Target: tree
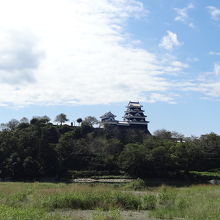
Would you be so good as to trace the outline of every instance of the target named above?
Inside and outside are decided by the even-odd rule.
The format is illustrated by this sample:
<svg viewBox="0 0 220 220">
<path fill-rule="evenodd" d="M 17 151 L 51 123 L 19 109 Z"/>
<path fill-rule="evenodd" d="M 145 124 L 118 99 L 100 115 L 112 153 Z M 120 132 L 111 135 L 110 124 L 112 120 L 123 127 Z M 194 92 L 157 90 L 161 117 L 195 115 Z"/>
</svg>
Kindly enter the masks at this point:
<svg viewBox="0 0 220 220">
<path fill-rule="evenodd" d="M 16 128 L 19 124 L 19 121 L 15 119 L 11 119 L 7 124 L 8 128 L 12 130 Z"/>
<path fill-rule="evenodd" d="M 172 132 L 169 131 L 165 129 L 159 129 L 161 130 L 157 130 L 154 132 L 154 136 L 155 136 L 162 139 L 171 139 L 172 137 Z"/>
<path fill-rule="evenodd" d="M 25 124 L 29 123 L 29 122 L 28 118 L 24 117 L 23 116 L 20 120 L 20 123 L 25 123 Z"/>
<path fill-rule="evenodd" d="M 57 115 L 54 121 L 57 122 L 61 123 L 59 124 L 61 125 L 70 119 L 67 119 L 67 116 L 64 114 L 62 113 L 58 115 Z"/>
<path fill-rule="evenodd" d="M 178 141 L 182 142 L 184 138 L 184 135 L 178 132 L 174 131 L 172 131 L 171 134 L 172 138 Z"/>
<path fill-rule="evenodd" d="M 8 128 L 6 123 L 2 123 L 1 122 L 0 127 L 2 130 L 7 130 Z"/>
<path fill-rule="evenodd" d="M 79 118 L 76 120 L 79 125 L 80 125 L 81 121 L 82 123 L 82 118 Z"/>
<path fill-rule="evenodd" d="M 40 118 L 41 122 L 46 124 L 50 122 L 48 121 L 52 120 L 46 115 L 45 115 L 41 117 Z"/>
<path fill-rule="evenodd" d="M 13 130 L 19 125 L 19 121 L 15 119 L 11 119 L 8 123 L 2 123 L 1 126 L 4 130 L 5 129 Z"/>
<path fill-rule="evenodd" d="M 206 164 L 206 169 L 210 169 L 219 168 L 220 158 L 220 135 L 214 134 L 216 133 L 211 132 L 211 133 L 203 135 L 199 138 L 199 144 L 204 154 L 204 159 L 203 163 Z"/>
<path fill-rule="evenodd" d="M 30 124 L 40 125 L 45 124 L 49 124 L 47 123 L 51 120 L 48 116 L 44 115 L 45 116 L 35 116 L 30 120 Z"/>
<path fill-rule="evenodd" d="M 39 171 L 40 165 L 38 161 L 30 156 L 28 156 L 24 159 L 23 164 L 24 172 L 26 180 L 27 179 L 38 179 L 39 175 Z"/>
<path fill-rule="evenodd" d="M 93 116 L 89 116 L 84 119 L 83 124 L 86 124 L 92 127 L 97 124 L 99 124 L 99 121 Z"/>
<path fill-rule="evenodd" d="M 119 157 L 119 161 L 120 167 L 130 175 L 133 176 L 141 177 L 145 176 L 146 168 L 146 147 L 140 144 L 130 144 L 132 143 L 125 145 L 124 148 Z"/>
<path fill-rule="evenodd" d="M 63 175 L 64 176 L 66 175 L 68 170 L 78 170 L 82 168 L 86 169 L 88 167 L 86 162 L 87 156 L 86 150 L 88 142 L 87 144 L 84 140 L 82 144 L 81 141 L 83 139 L 80 139 L 76 140 L 74 131 L 69 131 L 71 132 L 67 132 L 61 136 L 57 145 L 56 146 L 56 151 L 59 163 L 59 175 Z"/>
</svg>

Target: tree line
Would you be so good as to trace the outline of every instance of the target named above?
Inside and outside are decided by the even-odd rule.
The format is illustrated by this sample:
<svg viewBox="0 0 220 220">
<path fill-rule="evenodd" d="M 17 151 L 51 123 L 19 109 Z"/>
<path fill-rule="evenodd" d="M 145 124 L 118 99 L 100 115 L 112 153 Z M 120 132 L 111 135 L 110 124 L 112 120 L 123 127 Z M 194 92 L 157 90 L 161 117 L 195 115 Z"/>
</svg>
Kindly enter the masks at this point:
<svg viewBox="0 0 220 220">
<path fill-rule="evenodd" d="M 77 119 L 78 126 L 65 125 L 67 118 L 65 114 L 60 114 L 54 119 L 58 124 L 51 123 L 49 116 L 33 117 L 30 121 L 26 118 L 22 118 L 20 121 L 13 119 L 7 123 L 1 124 L 0 139 L 0 178 L 3 180 L 39 180 L 48 178 L 56 180 L 67 178 L 71 178 L 82 173 L 87 173 L 98 174 L 102 173 L 111 174 L 127 174 L 131 176 L 144 178 L 151 177 L 158 177 L 173 176 L 182 174 L 186 174 L 193 170 L 200 171 L 218 169 L 220 162 L 220 136 L 214 133 L 201 135 L 200 137 L 185 137 L 177 132 L 173 132 L 162 129 L 155 131 L 152 136 L 147 135 L 144 130 L 136 129 L 121 129 L 116 126 L 106 126 L 104 129 L 93 126 L 99 122 L 95 117 L 89 116 L 84 119 Z"/>
</svg>

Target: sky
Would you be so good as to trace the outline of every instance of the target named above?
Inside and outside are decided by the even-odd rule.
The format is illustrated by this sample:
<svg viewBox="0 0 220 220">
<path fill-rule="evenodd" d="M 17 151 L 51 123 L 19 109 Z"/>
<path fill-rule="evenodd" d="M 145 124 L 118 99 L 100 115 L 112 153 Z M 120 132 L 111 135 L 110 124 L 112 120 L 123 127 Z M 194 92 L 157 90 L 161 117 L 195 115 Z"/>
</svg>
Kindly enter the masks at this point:
<svg viewBox="0 0 220 220">
<path fill-rule="evenodd" d="M 30 119 L 34 116 L 48 115 L 53 120 L 57 114 L 64 113 L 72 123 L 79 117 L 94 116 L 98 118 L 106 112 L 111 111 L 116 115 L 118 120 L 122 120 L 126 104 L 130 101 L 140 101 L 150 122 L 149 129 L 152 133 L 158 129 L 165 129 L 182 133 L 188 136 L 192 135 L 197 136 L 212 132 L 220 134 L 220 122 L 219 118 L 220 98 L 220 0 L 86 0 L 0 0 L 0 122 L 6 122 L 14 118 L 18 120 L 25 116 Z"/>
</svg>

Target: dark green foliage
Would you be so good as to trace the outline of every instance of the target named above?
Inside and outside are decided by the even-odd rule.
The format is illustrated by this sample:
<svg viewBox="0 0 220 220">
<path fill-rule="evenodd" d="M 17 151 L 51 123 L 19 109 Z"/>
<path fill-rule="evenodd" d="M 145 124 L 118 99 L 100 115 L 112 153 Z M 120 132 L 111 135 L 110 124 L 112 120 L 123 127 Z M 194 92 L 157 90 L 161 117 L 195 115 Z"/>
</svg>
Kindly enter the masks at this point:
<svg viewBox="0 0 220 220">
<path fill-rule="evenodd" d="M 135 144 L 127 144 L 124 148 L 124 149 L 120 155 L 119 159 L 121 167 L 124 170 L 131 175 L 133 175 L 137 177 L 140 176 L 142 177 L 145 176 L 145 172 L 147 168 L 147 162 L 145 158 L 147 148 L 143 145 Z"/>
<path fill-rule="evenodd" d="M 220 160 L 220 136 L 213 133 L 203 135 L 199 138 L 185 138 L 180 133 L 163 130 L 156 131 L 156 136 L 147 136 L 144 131 L 139 129 L 120 129 L 114 126 L 108 126 L 104 129 L 93 127 L 94 117 L 87 118 L 91 123 L 82 123 L 81 126 L 55 125 L 49 123 L 50 119 L 46 116 L 32 118 L 30 122 L 25 118 L 20 121 L 11 120 L 4 129 L 0 131 L 0 178 L 4 179 L 19 180 L 36 180 L 44 178 L 60 179 L 61 178 L 71 178 L 74 173 L 79 173 L 87 171 L 95 175 L 99 173 L 106 173 L 110 175 L 120 174 L 120 172 L 124 172 L 131 176 L 144 178 L 151 177 L 166 177 L 184 175 L 188 175 L 189 171 L 201 171 L 219 168 Z"/>
<path fill-rule="evenodd" d="M 6 130 L 13 130 L 17 128 L 19 124 L 19 121 L 15 119 L 11 119 L 8 123 L 1 123 L 0 125 L 1 129 Z"/>
<path fill-rule="evenodd" d="M 47 124 L 49 123 L 50 119 L 49 117 L 45 115 L 46 116 L 37 116 L 33 117 L 30 121 L 30 124 L 34 125 L 38 125 L 38 126 L 42 125 Z M 27 124 L 27 120 L 25 123 Z M 24 121 L 23 119 L 22 121 Z"/>
<path fill-rule="evenodd" d="M 81 121 L 78 123 L 82 122 L 82 124 L 87 125 L 93 127 L 95 125 L 99 124 L 99 121 L 93 116 L 89 116 L 87 117 L 82 121 Z"/>
<path fill-rule="evenodd" d="M 60 123 L 60 125 L 61 125 L 70 119 L 67 119 L 67 116 L 64 114 L 62 113 L 60 114 L 58 114 L 55 119 L 54 121 Z"/>
<path fill-rule="evenodd" d="M 79 125 L 81 124 L 83 120 L 81 119 L 83 118 L 79 118 L 76 120 Z"/>
</svg>

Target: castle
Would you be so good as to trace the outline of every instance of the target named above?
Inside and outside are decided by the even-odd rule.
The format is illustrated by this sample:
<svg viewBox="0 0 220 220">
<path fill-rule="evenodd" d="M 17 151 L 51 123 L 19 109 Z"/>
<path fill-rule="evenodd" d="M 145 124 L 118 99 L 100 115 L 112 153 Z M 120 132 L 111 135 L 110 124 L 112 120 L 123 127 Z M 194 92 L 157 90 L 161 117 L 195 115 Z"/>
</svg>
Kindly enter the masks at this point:
<svg viewBox="0 0 220 220">
<path fill-rule="evenodd" d="M 132 102 L 130 101 L 126 107 L 126 110 L 123 119 L 123 121 L 119 121 L 115 119 L 116 116 L 110 112 L 105 113 L 104 115 L 100 117 L 101 119 L 101 126 L 104 127 L 107 125 L 113 125 L 117 126 L 121 128 L 129 128 L 140 129 L 145 130 L 147 134 L 151 134 L 150 133 L 148 129 L 148 125 L 149 121 L 146 120 L 147 115 L 144 115 L 144 110 L 142 110 L 142 106 L 143 107 L 139 102 Z"/>
</svg>

